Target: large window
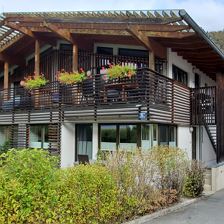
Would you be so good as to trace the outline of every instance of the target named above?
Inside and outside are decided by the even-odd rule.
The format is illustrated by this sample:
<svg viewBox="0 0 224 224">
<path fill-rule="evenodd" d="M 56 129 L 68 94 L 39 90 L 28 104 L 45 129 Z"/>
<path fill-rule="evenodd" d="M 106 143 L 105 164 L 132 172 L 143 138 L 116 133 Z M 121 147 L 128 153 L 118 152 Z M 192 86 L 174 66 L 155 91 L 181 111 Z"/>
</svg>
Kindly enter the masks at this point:
<svg viewBox="0 0 224 224">
<path fill-rule="evenodd" d="M 48 125 L 31 125 L 30 130 L 30 142 L 29 146 L 32 148 L 42 148 L 47 149 L 49 147 L 48 138 Z"/>
<path fill-rule="evenodd" d="M 176 128 L 175 126 L 165 125 L 160 125 L 159 124 L 158 129 L 159 145 L 165 145 L 175 147 L 176 145 Z"/>
<path fill-rule="evenodd" d="M 119 48 L 118 53 L 120 56 L 124 56 L 139 57 L 143 57 L 147 58 L 149 55 L 149 51 L 144 50 L 132 49 L 123 48 Z"/>
<path fill-rule="evenodd" d="M 137 133 L 138 125 L 132 124 L 103 124 L 101 125 L 100 126 L 100 146 L 101 150 L 104 150 L 113 151 L 117 149 L 128 150 L 133 150 L 137 148 Z"/>
<path fill-rule="evenodd" d="M 100 149 L 108 151 L 114 151 L 118 149 L 123 150 L 135 150 L 138 146 L 143 150 L 148 150 L 154 146 L 159 145 L 166 145 L 175 147 L 176 145 L 177 134 L 176 131 L 176 126 L 169 125 L 147 124 L 101 124 L 100 127 L 100 136 L 99 141 Z"/>
<path fill-rule="evenodd" d="M 124 150 L 133 150 L 137 148 L 137 125 L 132 125 L 127 124 L 123 125 L 120 125 L 119 128 L 119 137 L 120 135 L 119 148 L 120 148 Z"/>
<path fill-rule="evenodd" d="M 113 55 L 113 48 L 109 47 L 97 47 L 97 53 L 100 54 L 109 55 Z"/>
<path fill-rule="evenodd" d="M 116 138 L 117 132 L 116 134 L 117 126 L 115 125 L 101 125 L 101 150 L 107 150 L 112 151 L 116 150 L 117 146 L 117 142 Z"/>
<path fill-rule="evenodd" d="M 188 76 L 187 72 L 186 72 L 174 65 L 172 67 L 173 77 L 174 79 L 186 85 L 188 84 Z"/>
</svg>

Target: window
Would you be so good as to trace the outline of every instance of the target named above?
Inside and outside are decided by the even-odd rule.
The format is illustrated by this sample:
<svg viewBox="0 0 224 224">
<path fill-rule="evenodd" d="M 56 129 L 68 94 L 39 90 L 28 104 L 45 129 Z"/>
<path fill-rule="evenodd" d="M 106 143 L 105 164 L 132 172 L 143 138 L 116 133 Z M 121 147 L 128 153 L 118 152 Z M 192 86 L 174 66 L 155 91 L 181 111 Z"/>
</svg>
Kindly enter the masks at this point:
<svg viewBox="0 0 224 224">
<path fill-rule="evenodd" d="M 89 159 L 92 159 L 92 124 L 77 124 L 76 127 L 76 142 L 77 154 L 80 155 L 88 155 Z"/>
<path fill-rule="evenodd" d="M 10 139 L 11 131 L 11 126 L 0 126 L 0 146 L 3 146 L 9 143 Z"/>
<path fill-rule="evenodd" d="M 137 145 L 137 131 L 138 125 L 132 124 L 103 124 L 101 125 L 100 126 L 100 146 L 101 150 L 107 150 L 112 151 L 118 149 L 131 150 L 136 149 Z"/>
<path fill-rule="evenodd" d="M 117 142 L 116 138 L 117 134 L 117 129 L 116 125 L 101 125 L 100 129 L 101 131 L 101 150 L 107 150 L 112 151 L 116 150 L 117 146 Z"/>
<path fill-rule="evenodd" d="M 149 52 L 145 50 L 131 49 L 123 48 L 119 48 L 118 51 L 118 55 L 122 57 L 119 57 L 119 59 L 120 63 L 126 65 L 126 64 L 132 66 L 136 68 L 139 68 L 148 67 L 148 64 Z"/>
<path fill-rule="evenodd" d="M 119 48 L 118 53 L 120 56 L 124 56 L 139 57 L 143 57 L 148 58 L 149 56 L 149 52 L 146 50 L 130 49 L 123 48 Z"/>
<path fill-rule="evenodd" d="M 177 143 L 176 145 L 177 139 L 177 130 L 175 126 L 169 126 L 169 146 L 176 147 Z"/>
<path fill-rule="evenodd" d="M 48 138 L 48 125 L 31 125 L 30 130 L 30 142 L 29 146 L 33 148 L 42 148 L 47 149 L 49 147 Z"/>
<path fill-rule="evenodd" d="M 158 127 L 159 141 L 159 145 L 165 145 L 175 147 L 176 145 L 176 128 L 175 126 L 165 125 L 159 125 Z"/>
<path fill-rule="evenodd" d="M 153 124 L 152 127 L 152 145 L 154 146 L 158 145 L 158 125 L 157 124 Z"/>
<path fill-rule="evenodd" d="M 173 78 L 174 79 L 186 85 L 188 84 L 188 76 L 187 72 L 186 72 L 174 65 L 172 66 Z"/>
<path fill-rule="evenodd" d="M 137 148 L 137 125 L 120 125 L 119 127 L 120 143 L 119 147 L 122 149 L 133 150 Z"/>
<path fill-rule="evenodd" d="M 97 53 L 100 54 L 109 55 L 113 55 L 113 48 L 105 47 L 97 47 Z"/>
<path fill-rule="evenodd" d="M 151 147 L 151 138 L 150 133 L 151 135 L 150 128 L 150 124 L 142 124 L 141 129 L 141 148 L 144 150 L 149 150 Z"/>
<path fill-rule="evenodd" d="M 102 124 L 99 129 L 100 131 L 100 136 L 99 141 L 100 149 L 103 150 L 114 151 L 118 149 L 125 150 L 135 150 L 138 146 L 143 150 L 148 150 L 152 147 L 158 145 L 166 145 L 175 147 L 176 145 L 177 134 L 176 130 L 176 126 L 169 125 L 155 124 Z"/>
</svg>

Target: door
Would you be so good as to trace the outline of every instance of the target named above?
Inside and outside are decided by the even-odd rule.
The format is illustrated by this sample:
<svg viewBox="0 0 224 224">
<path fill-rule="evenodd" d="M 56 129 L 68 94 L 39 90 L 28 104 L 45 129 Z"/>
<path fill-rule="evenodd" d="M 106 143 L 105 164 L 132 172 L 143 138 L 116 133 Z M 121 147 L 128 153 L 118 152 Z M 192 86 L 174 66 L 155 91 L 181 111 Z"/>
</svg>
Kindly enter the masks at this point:
<svg viewBox="0 0 224 224">
<path fill-rule="evenodd" d="M 88 158 L 91 159 L 92 159 L 92 124 L 77 124 L 76 127 L 76 159 L 77 161 L 78 155 L 88 155 Z"/>
</svg>

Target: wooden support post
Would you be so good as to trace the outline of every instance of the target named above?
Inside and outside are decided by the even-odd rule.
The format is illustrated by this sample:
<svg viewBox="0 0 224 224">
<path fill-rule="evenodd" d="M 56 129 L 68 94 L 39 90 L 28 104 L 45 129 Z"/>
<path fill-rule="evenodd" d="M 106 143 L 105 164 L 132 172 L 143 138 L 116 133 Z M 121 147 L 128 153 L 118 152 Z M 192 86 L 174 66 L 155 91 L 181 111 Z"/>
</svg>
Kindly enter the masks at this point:
<svg viewBox="0 0 224 224">
<path fill-rule="evenodd" d="M 35 66 L 34 70 L 35 68 L 34 74 L 35 72 L 35 76 L 41 75 L 40 74 L 40 44 L 38 40 L 35 40 Z M 40 93 L 38 89 L 36 89 L 36 91 L 35 89 L 33 93 L 34 95 L 34 102 L 36 110 L 38 107 L 39 109 L 40 103 Z"/>
<path fill-rule="evenodd" d="M 149 67 L 150 69 L 155 71 L 155 57 L 154 52 L 150 51 L 149 52 Z"/>
<path fill-rule="evenodd" d="M 4 62 L 4 89 L 8 89 L 9 85 L 9 66 L 8 62 Z"/>
<path fill-rule="evenodd" d="M 216 119 L 217 129 L 217 148 L 216 152 L 217 160 L 218 163 L 224 161 L 224 102 L 223 98 L 224 94 L 224 74 L 222 73 L 218 73 L 216 76 L 216 84 L 217 82 L 216 89 L 216 115 L 217 121 Z"/>
<path fill-rule="evenodd" d="M 73 55 L 72 64 L 72 68 L 73 72 L 77 71 L 78 69 L 78 46 L 75 44 L 73 44 Z"/>
<path fill-rule="evenodd" d="M 9 89 L 8 91 L 9 85 L 9 63 L 5 61 L 4 64 L 4 100 L 6 100 L 6 102 L 9 98 Z"/>
<path fill-rule="evenodd" d="M 35 71 L 35 76 L 38 75 L 40 75 L 40 44 L 38 40 L 35 40 L 35 69 L 34 73 Z"/>
</svg>

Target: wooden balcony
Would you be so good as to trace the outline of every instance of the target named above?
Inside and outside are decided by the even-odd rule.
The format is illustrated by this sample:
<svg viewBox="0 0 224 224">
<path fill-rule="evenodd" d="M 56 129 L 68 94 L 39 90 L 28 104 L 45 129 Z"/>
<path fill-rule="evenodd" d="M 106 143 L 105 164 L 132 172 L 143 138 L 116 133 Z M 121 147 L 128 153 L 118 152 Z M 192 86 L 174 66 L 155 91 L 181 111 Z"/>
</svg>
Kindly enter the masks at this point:
<svg viewBox="0 0 224 224">
<path fill-rule="evenodd" d="M 100 117 L 112 115 L 114 116 L 119 115 L 131 117 L 131 114 L 137 121 L 139 118 L 139 114 L 144 112 L 146 121 L 154 121 L 170 123 L 190 123 L 190 89 L 168 78 L 148 69 L 138 69 L 137 74 L 129 79 L 128 77 L 109 80 L 103 80 L 101 75 L 97 74 L 81 83 L 73 85 L 63 85 L 57 82 L 52 82 L 41 88 L 30 91 L 26 90 L 22 87 L 14 89 L 2 90 L 0 96 L 0 110 L 3 114 L 11 112 L 15 113 L 34 112 L 63 111 L 65 115 L 69 113 L 75 115 L 83 117 L 89 115 L 97 121 Z"/>
</svg>

